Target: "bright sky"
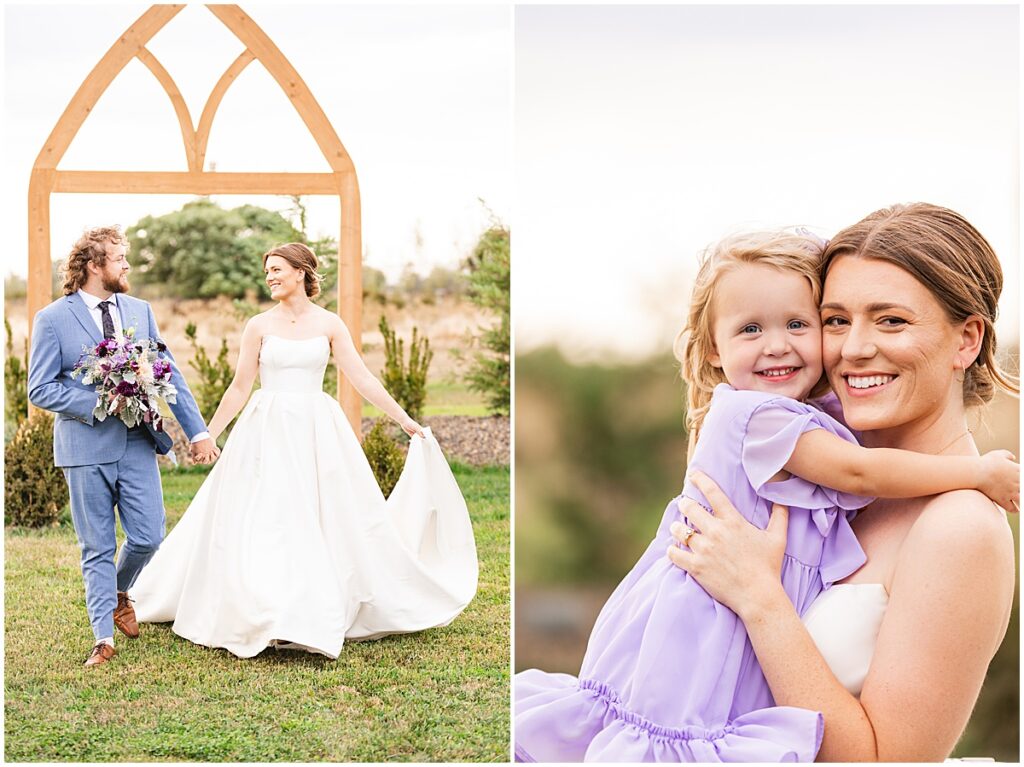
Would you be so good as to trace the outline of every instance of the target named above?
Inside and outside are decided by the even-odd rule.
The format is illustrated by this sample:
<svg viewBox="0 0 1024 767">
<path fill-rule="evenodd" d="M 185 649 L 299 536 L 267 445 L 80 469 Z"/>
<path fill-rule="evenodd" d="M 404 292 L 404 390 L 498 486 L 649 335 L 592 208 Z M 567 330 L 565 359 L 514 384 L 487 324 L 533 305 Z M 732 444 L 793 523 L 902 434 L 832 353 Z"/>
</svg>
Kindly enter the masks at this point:
<svg viewBox="0 0 1024 767">
<path fill-rule="evenodd" d="M 408 262 L 424 274 L 434 265 L 453 267 L 469 252 L 492 215 L 478 200 L 508 224 L 511 204 L 511 161 L 512 13 L 509 6 L 471 7 L 242 5 L 291 62 L 319 102 L 354 161 L 361 186 L 364 262 L 396 277 Z M 6 235 L 4 270 L 24 275 L 27 269 L 27 188 L 32 164 L 53 126 L 86 75 L 121 34 L 144 12 L 147 4 L 121 5 L 13 5 L 4 7 L 4 97 L 3 204 Z M 183 146 L 171 103 L 149 70 L 134 59 L 103 95 L 60 164 L 61 169 L 186 170 Z M 206 160 L 221 171 L 328 171 L 328 166 L 283 92 L 259 62 L 251 63 L 228 92 L 214 122 Z M 148 47 L 175 79 L 196 124 L 212 86 L 244 46 L 202 5 L 189 5 L 155 36 Z M 62 195 L 52 196 L 52 256 L 62 257 L 84 227 L 109 223 L 134 224 L 142 215 L 174 211 L 191 197 L 163 195 Z M 336 197 L 307 197 L 310 235 L 337 237 L 340 215 Z M 213 197 L 227 208 L 249 202 L 280 210 L 290 207 L 286 197 Z"/>
<path fill-rule="evenodd" d="M 516 15 L 516 222 L 513 279 L 517 351 L 554 342 L 575 359 L 636 358 L 668 350 L 683 322 L 698 253 L 727 232 L 756 227 L 806 225 L 826 238 L 874 210 L 896 202 L 929 201 L 960 211 L 987 237 L 1002 260 L 1006 279 L 999 325 L 1001 343 L 1016 337 L 1019 318 L 1018 8 L 1014 6 L 645 6 L 518 7 Z"/>
</svg>

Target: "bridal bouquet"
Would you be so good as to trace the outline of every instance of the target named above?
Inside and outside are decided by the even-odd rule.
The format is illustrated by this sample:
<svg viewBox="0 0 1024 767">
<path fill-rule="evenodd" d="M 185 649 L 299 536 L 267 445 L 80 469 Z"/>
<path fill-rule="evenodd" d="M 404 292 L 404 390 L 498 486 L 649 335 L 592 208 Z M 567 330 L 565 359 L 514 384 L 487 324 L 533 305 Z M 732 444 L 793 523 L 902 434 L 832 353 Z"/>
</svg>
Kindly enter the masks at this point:
<svg viewBox="0 0 1024 767">
<path fill-rule="evenodd" d="M 170 381 L 172 373 L 171 363 L 161 354 L 167 350 L 162 342 L 149 339 L 134 340 L 134 328 L 127 328 L 122 339 L 105 339 L 92 349 L 83 345 L 83 354 L 70 373 L 74 379 L 81 375 L 83 384 L 97 384 L 97 401 L 93 414 L 95 420 L 102 421 L 109 415 L 117 416 L 130 428 L 142 423 L 151 424 L 156 431 L 163 431 L 162 416 L 158 407 L 160 400 L 175 404 L 177 391 Z"/>
</svg>

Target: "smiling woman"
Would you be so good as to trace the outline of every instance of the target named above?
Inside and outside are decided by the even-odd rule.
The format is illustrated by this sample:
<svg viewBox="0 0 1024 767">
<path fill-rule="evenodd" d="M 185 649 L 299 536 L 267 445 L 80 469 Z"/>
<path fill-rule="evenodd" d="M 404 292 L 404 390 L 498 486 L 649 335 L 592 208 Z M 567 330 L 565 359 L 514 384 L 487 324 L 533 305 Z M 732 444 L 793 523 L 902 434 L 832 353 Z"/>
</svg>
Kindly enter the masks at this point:
<svg viewBox="0 0 1024 767">
<path fill-rule="evenodd" d="M 740 520 L 732 502 L 713 483 L 700 484 L 717 518 L 690 506 L 701 534 L 693 540 L 678 526 L 672 534 L 691 543 L 691 553 L 673 550 L 669 557 L 742 618 L 776 703 L 820 710 L 826 723 L 819 758 L 829 761 L 921 761 L 946 758 L 965 728 L 991 660 L 1007 629 L 1014 593 L 1014 550 L 1005 515 L 979 493 L 962 490 L 903 498 L 887 493 L 861 511 L 852 524 L 867 561 L 841 579 L 853 589 L 872 589 L 873 606 L 842 610 L 834 616 L 844 627 L 838 632 L 811 631 L 777 583 L 779 534 L 785 540 L 784 520 L 773 537 Z M 880 210 L 837 235 L 824 255 L 824 363 L 848 425 L 862 431 L 863 444 L 932 455 L 931 462 L 978 455 L 967 421 L 968 407 L 990 400 L 996 385 L 1016 395 L 1018 384 L 996 365 L 993 327 L 1003 280 L 997 258 L 988 243 L 962 216 L 940 206 L 916 204 Z M 852 634 L 862 638 L 856 669 L 836 665 L 835 643 Z M 1003 503 L 1018 505 L 1019 493 Z"/>
<path fill-rule="evenodd" d="M 832 712 L 805 699 L 782 699 L 763 670 L 754 628 L 749 641 L 743 623 L 773 598 L 785 603 L 793 617 L 804 615 L 819 596 L 861 569 L 866 558 L 851 525 L 857 510 L 871 503 L 872 497 L 909 498 L 972 487 L 1007 505 L 1019 501 L 1019 467 L 1006 452 L 959 457 L 860 447 L 848 427 L 825 412 L 834 404 L 805 401 L 823 385 L 821 327 L 817 319 L 822 243 L 795 232 L 768 232 L 727 239 L 707 252 L 699 272 L 681 352 L 689 390 L 691 434 L 698 435 L 688 460 L 689 477 L 681 497 L 669 503 L 653 541 L 604 606 L 593 629 L 579 677 L 530 669 L 516 676 L 516 754 L 523 761 L 809 761 L 818 757 Z M 756 589 L 741 589 L 731 559 L 721 568 L 732 580 L 713 567 L 725 526 L 765 537 L 764 571 Z M 980 320 L 961 327 L 961 351 L 965 358 L 980 346 Z M 872 755 L 860 742 L 850 753 L 862 758 Z M 737 505 L 722 505 L 722 486 Z"/>
</svg>

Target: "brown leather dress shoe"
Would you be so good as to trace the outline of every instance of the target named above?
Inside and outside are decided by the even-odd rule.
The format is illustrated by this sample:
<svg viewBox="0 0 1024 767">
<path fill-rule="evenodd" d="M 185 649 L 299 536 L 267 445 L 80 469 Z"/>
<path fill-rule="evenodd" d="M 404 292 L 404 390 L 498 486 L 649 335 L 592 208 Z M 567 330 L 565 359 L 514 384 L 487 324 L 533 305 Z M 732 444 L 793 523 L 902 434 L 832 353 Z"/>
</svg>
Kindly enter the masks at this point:
<svg viewBox="0 0 1024 767">
<path fill-rule="evenodd" d="M 97 666 L 107 663 L 117 653 L 114 647 L 104 642 L 105 643 L 98 643 L 94 646 L 90 655 L 84 664 L 87 667 Z"/>
<path fill-rule="evenodd" d="M 124 634 L 130 638 L 136 638 L 140 635 L 134 609 L 128 596 L 127 592 L 118 591 L 117 596 L 118 603 L 113 613 L 113 621 L 115 626 Z"/>
</svg>

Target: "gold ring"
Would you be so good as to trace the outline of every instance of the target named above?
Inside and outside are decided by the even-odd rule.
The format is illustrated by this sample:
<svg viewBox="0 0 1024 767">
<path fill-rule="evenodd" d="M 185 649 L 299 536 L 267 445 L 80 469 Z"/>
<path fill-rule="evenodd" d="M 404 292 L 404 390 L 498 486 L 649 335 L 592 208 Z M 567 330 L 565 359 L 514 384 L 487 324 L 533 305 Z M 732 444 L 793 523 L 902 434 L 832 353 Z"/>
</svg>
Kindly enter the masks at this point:
<svg viewBox="0 0 1024 767">
<path fill-rule="evenodd" d="M 686 532 L 682 539 L 682 544 L 687 547 L 689 547 L 689 542 L 692 536 L 698 532 L 694 529 L 688 527 Z"/>
</svg>

